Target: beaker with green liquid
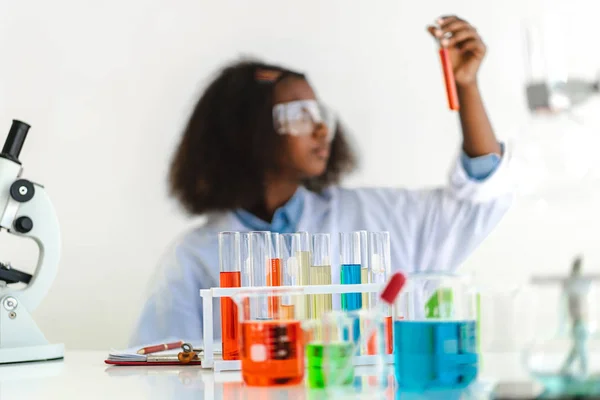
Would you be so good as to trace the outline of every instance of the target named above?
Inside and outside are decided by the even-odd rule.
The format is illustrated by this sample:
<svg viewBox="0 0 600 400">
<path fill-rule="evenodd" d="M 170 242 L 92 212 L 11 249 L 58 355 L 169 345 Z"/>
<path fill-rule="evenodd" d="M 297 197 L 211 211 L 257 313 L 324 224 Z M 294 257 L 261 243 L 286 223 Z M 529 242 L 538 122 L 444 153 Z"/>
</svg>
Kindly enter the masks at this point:
<svg viewBox="0 0 600 400">
<path fill-rule="evenodd" d="M 309 388 L 325 388 L 333 378 L 342 385 L 348 385 L 352 383 L 354 378 L 353 354 L 355 339 L 353 326 L 356 319 L 344 311 L 333 311 L 324 314 L 320 320 L 312 320 L 307 328 L 309 341 L 306 346 L 308 384 Z M 343 373 L 343 377 L 338 376 Z"/>
</svg>

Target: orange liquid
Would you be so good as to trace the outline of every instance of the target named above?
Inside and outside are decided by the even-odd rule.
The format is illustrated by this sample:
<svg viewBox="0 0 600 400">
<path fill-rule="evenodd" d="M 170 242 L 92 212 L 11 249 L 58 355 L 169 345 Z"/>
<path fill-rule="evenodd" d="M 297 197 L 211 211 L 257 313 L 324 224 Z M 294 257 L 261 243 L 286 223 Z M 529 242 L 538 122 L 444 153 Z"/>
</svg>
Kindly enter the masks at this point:
<svg viewBox="0 0 600 400">
<path fill-rule="evenodd" d="M 460 108 L 456 85 L 455 80 L 453 69 L 448 49 L 442 47 L 439 51 L 442 66 L 444 77 L 447 94 L 448 104 L 449 109 L 457 112 Z"/>
<path fill-rule="evenodd" d="M 392 335 L 393 329 L 392 318 L 390 315 L 389 317 L 385 317 L 384 322 L 385 347 L 386 354 L 393 354 L 393 340 Z M 367 347 L 367 354 L 372 355 L 378 354 L 377 344 L 376 337 L 376 333 L 374 333 L 369 339 Z"/>
<path fill-rule="evenodd" d="M 239 359 L 239 327 L 237 306 L 231 298 L 221 298 L 222 352 L 224 360 L 235 360 Z M 241 275 L 239 271 L 233 272 L 220 272 L 220 287 L 241 287 Z"/>
<path fill-rule="evenodd" d="M 304 334 L 299 321 L 258 321 L 243 321 L 241 325 L 242 333 L 241 364 L 242 378 L 247 385 L 255 386 L 293 385 L 302 382 L 304 375 Z"/>
<path fill-rule="evenodd" d="M 281 265 L 281 259 L 275 258 L 277 259 L 271 259 L 270 268 L 268 272 L 267 281 L 268 286 L 282 286 Z M 279 318 L 280 304 L 280 297 L 273 296 L 269 298 L 269 316 L 276 319 Z"/>
<path fill-rule="evenodd" d="M 295 309 L 294 305 L 281 305 L 281 319 L 288 320 L 293 320 L 295 316 Z"/>
</svg>

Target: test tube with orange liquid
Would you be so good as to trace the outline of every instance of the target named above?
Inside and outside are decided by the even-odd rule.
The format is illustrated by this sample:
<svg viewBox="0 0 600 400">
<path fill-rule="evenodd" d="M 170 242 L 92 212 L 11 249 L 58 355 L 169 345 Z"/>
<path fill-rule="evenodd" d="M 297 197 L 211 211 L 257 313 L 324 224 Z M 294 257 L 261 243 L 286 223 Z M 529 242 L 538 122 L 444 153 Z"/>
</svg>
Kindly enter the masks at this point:
<svg viewBox="0 0 600 400">
<path fill-rule="evenodd" d="M 220 287 L 224 288 L 241 287 L 241 268 L 240 245 L 240 232 L 219 232 L 218 236 L 220 275 Z M 238 312 L 237 307 L 232 298 L 224 297 L 220 299 L 221 307 L 222 356 L 224 360 L 235 360 L 239 359 L 239 331 Z"/>
<path fill-rule="evenodd" d="M 271 250 L 271 257 L 269 263 L 269 269 L 267 275 L 267 286 L 282 286 L 282 264 L 280 242 L 281 238 L 278 233 L 271 232 L 271 241 L 272 245 Z M 276 296 L 269 298 L 269 304 L 270 316 L 273 318 L 279 318 L 278 312 L 282 311 L 280 307 L 281 298 Z"/>
<path fill-rule="evenodd" d="M 368 232 L 368 256 L 372 279 L 373 283 L 385 283 L 391 274 L 391 270 L 390 237 L 389 232 Z M 383 327 L 384 340 L 378 342 L 377 333 L 373 334 L 368 340 L 367 347 L 367 354 L 372 355 L 379 354 L 385 350 L 385 353 L 392 354 L 393 350 L 393 328 L 391 310 L 390 308 L 384 318 Z M 379 296 L 374 292 L 370 297 L 371 306 L 375 306 Z M 384 349 L 378 349 L 378 343 L 383 343 Z"/>
<path fill-rule="evenodd" d="M 439 52 L 441 64 L 443 72 L 445 85 L 447 94 L 448 106 L 450 110 L 454 111 L 458 111 L 460 107 L 456 84 L 454 75 L 452 62 L 450 56 L 449 49 L 443 46 L 440 39 L 438 40 L 439 46 Z"/>
</svg>

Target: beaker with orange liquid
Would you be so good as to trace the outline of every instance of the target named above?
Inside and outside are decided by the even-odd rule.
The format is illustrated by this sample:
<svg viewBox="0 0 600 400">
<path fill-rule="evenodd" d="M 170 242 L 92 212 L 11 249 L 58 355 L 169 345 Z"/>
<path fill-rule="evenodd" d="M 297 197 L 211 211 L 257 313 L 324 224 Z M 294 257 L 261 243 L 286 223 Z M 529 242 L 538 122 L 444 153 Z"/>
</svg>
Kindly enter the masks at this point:
<svg viewBox="0 0 600 400">
<path fill-rule="evenodd" d="M 296 319 L 288 319 L 272 318 L 271 315 L 281 316 L 281 297 L 298 295 L 297 289 L 284 287 L 276 288 L 255 288 L 239 294 L 236 299 L 240 305 L 247 300 L 251 303 L 248 310 L 240 313 L 240 352 L 242 379 L 248 386 L 267 386 L 292 385 L 301 383 L 304 377 L 304 333 L 301 321 Z M 273 298 L 277 298 L 278 309 L 271 309 Z M 262 260 L 256 260 L 253 255 L 252 261 L 258 261 L 263 265 Z"/>
</svg>

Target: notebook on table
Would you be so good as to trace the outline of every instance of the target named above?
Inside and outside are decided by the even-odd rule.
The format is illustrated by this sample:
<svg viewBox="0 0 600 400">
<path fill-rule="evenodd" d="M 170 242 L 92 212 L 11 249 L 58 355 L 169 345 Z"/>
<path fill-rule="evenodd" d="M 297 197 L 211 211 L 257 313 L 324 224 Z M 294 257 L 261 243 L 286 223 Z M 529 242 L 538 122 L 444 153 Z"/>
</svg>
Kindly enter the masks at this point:
<svg viewBox="0 0 600 400">
<path fill-rule="evenodd" d="M 123 350 L 111 350 L 105 360 L 105 363 L 110 365 L 129 366 L 140 366 L 138 365 L 151 366 L 180 365 L 201 365 L 202 351 L 201 349 L 199 353 L 200 360 L 191 361 L 188 363 L 183 363 L 179 361 L 178 354 L 182 351 L 181 348 L 163 351 L 147 354 L 139 354 L 140 347 L 136 347 Z M 201 347 L 193 346 L 196 350 Z M 216 354 L 220 354 L 220 351 L 215 351 Z"/>
</svg>

